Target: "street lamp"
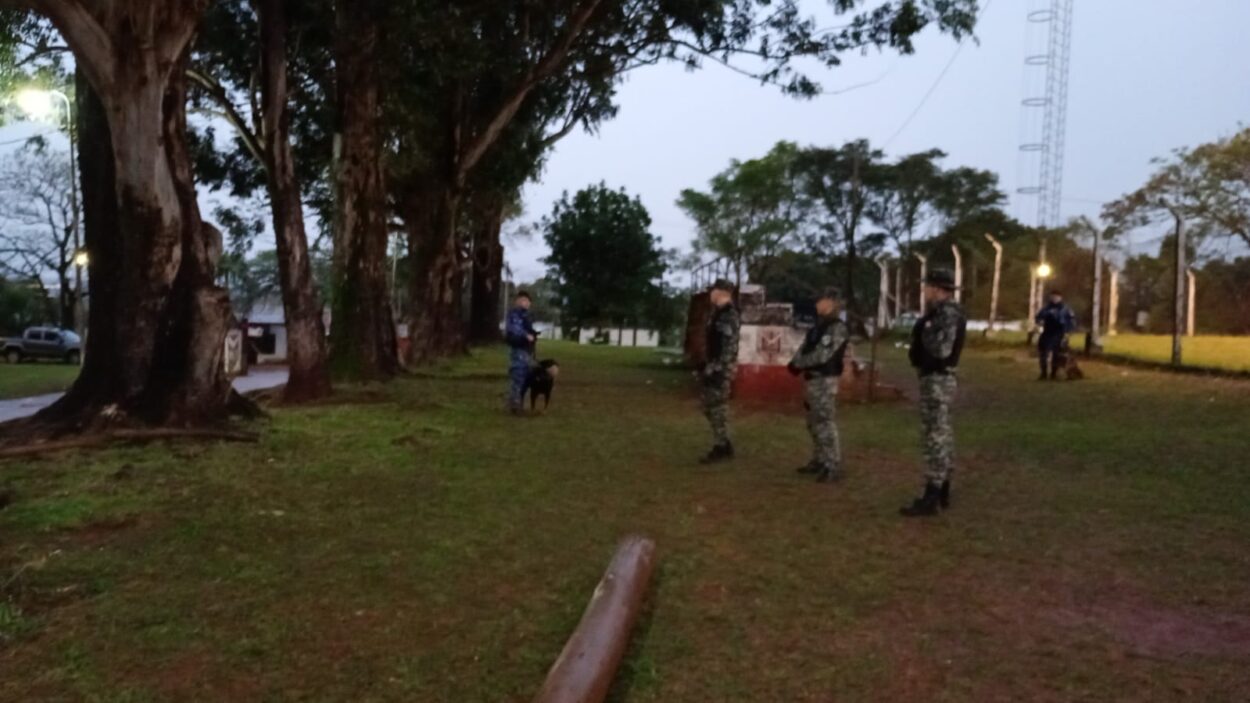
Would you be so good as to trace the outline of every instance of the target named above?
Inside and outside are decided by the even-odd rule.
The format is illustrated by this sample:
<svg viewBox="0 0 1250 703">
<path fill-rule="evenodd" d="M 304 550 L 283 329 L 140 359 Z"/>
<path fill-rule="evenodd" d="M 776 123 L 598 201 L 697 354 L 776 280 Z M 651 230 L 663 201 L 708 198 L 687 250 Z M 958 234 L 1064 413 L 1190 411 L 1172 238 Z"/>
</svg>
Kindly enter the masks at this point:
<svg viewBox="0 0 1250 703">
<path fill-rule="evenodd" d="M 55 99 L 63 98 L 67 106 L 67 115 L 69 110 L 67 96 L 58 91 L 27 88 L 19 91 L 16 97 L 16 102 L 21 111 L 37 121 L 51 121 L 55 112 Z"/>
<path fill-rule="evenodd" d="M 82 271 L 88 263 L 86 251 L 82 247 L 79 224 L 81 216 L 78 188 L 79 182 L 77 171 L 76 138 L 73 122 L 73 107 L 68 95 L 58 90 L 27 88 L 19 91 L 15 97 L 17 105 L 21 110 L 35 120 L 51 122 L 55 121 L 57 100 L 64 104 L 64 129 L 69 142 L 72 230 L 74 239 L 73 244 L 75 251 L 75 314 L 74 327 L 80 334 L 83 329 L 83 298 Z"/>
<path fill-rule="evenodd" d="M 1044 280 L 1052 275 L 1053 271 L 1051 266 L 1047 263 L 1043 262 L 1037 268 L 1037 274 L 1039 278 Z"/>
</svg>

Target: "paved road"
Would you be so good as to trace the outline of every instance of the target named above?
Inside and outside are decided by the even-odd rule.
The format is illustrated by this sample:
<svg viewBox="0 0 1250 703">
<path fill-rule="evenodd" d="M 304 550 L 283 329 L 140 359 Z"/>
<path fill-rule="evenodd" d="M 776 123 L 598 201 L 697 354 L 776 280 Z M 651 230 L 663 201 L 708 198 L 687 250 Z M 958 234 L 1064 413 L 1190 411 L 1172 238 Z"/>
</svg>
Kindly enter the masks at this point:
<svg viewBox="0 0 1250 703">
<path fill-rule="evenodd" d="M 0 423 L 32 415 L 56 401 L 62 394 L 53 394 L 6 400 L 0 400 Z M 239 392 L 246 392 L 274 387 L 286 383 L 288 375 L 287 368 L 264 368 L 254 370 L 247 376 L 236 378 L 233 385 Z"/>
</svg>

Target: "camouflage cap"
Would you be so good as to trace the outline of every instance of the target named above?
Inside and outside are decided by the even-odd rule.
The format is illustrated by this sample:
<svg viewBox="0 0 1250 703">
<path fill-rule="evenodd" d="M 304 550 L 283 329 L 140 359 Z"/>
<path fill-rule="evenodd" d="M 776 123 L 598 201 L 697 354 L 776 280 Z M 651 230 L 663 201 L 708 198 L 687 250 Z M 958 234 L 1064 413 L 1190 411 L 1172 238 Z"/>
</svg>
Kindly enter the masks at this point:
<svg viewBox="0 0 1250 703">
<path fill-rule="evenodd" d="M 935 287 L 953 291 L 957 289 L 953 273 L 947 269 L 935 269 L 928 272 L 924 279 L 924 283 Z"/>
<path fill-rule="evenodd" d="M 826 299 L 834 301 L 840 301 L 842 298 L 842 293 L 839 287 L 834 286 L 830 286 L 821 290 L 817 295 L 816 300 L 822 300 Z"/>
<path fill-rule="evenodd" d="M 734 287 L 732 283 L 725 278 L 718 279 L 711 285 L 710 290 L 718 290 L 732 293 L 734 291 Z"/>
</svg>

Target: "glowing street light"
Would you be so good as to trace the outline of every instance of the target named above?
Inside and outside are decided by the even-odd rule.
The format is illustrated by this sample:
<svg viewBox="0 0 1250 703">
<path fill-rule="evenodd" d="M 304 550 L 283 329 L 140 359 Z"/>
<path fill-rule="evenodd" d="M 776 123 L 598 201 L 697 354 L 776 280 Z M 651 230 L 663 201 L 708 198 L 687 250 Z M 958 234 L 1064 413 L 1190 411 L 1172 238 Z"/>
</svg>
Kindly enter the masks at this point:
<svg viewBox="0 0 1250 703">
<path fill-rule="evenodd" d="M 1047 263 L 1041 263 L 1037 268 L 1037 274 L 1039 278 L 1044 279 L 1049 278 L 1053 272 L 1052 267 Z"/>
<path fill-rule="evenodd" d="M 80 247 L 79 223 L 81 214 L 78 193 L 79 180 L 77 170 L 76 137 L 73 122 L 73 106 L 68 96 L 62 91 L 51 89 L 28 88 L 18 91 L 14 98 L 18 108 L 35 121 L 53 123 L 59 122 L 58 117 L 63 119 L 63 128 L 69 142 L 69 166 L 75 254 L 75 328 L 81 332 L 84 324 L 82 273 L 88 262 L 86 250 Z M 64 112 L 58 116 L 57 101 L 64 105 Z"/>
<path fill-rule="evenodd" d="M 67 119 L 71 109 L 69 98 L 63 93 L 59 91 L 28 88 L 18 92 L 16 96 L 17 106 L 26 114 L 34 120 L 51 122 L 57 113 L 56 101 L 62 101 L 65 106 L 65 112 Z"/>
</svg>

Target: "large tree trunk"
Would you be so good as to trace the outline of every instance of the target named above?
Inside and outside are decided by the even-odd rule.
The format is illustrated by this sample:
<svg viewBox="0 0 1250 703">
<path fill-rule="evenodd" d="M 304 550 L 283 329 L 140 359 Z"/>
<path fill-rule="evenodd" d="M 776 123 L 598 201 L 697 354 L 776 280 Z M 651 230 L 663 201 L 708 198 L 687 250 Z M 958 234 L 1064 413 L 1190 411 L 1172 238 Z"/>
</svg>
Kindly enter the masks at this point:
<svg viewBox="0 0 1250 703">
<path fill-rule="evenodd" d="M 201 225 L 185 140 L 185 86 L 179 69 L 203 5 L 199 2 L 120 0 L 103 9 L 73 1 L 49 2 L 29 3 L 50 18 L 74 51 L 78 64 L 97 91 L 108 124 L 113 156 L 116 217 L 115 228 L 95 177 L 108 177 L 92 159 L 101 157 L 103 146 L 84 141 L 84 198 L 97 219 L 88 236 L 96 295 L 92 307 L 89 364 L 74 391 L 40 418 L 90 424 L 102 410 L 111 421 L 128 417 L 155 424 L 186 425 L 214 422 L 225 418 L 231 391 L 220 362 L 229 315 L 228 295 L 214 283 L 216 258 L 220 255 L 220 234 Z M 87 129 L 99 129 L 92 99 L 84 99 Z"/>
<path fill-rule="evenodd" d="M 464 352 L 466 347 L 462 317 L 463 272 L 456 234 L 457 217 L 461 196 L 457 189 L 450 187 L 432 189 L 422 201 L 423 209 L 406 218 L 412 255 L 413 277 L 410 293 L 412 314 L 411 331 L 411 362 L 421 364 Z"/>
<path fill-rule="evenodd" d="M 501 334 L 501 294 L 504 250 L 501 240 L 504 209 L 502 203 L 491 202 L 481 214 L 474 241 L 471 301 L 471 313 L 469 331 L 470 341 L 476 343 L 490 343 L 499 341 Z"/>
<path fill-rule="evenodd" d="M 73 330 L 75 326 L 75 312 L 76 300 L 72 282 L 65 271 L 58 271 L 58 282 L 60 289 L 58 296 L 58 311 L 59 323 L 62 329 Z"/>
<path fill-rule="evenodd" d="M 67 417 L 87 408 L 101 408 L 119 398 L 118 377 L 115 372 L 121 363 L 117 353 L 118 281 L 117 272 L 123 268 L 114 174 L 114 159 L 106 113 L 97 95 L 80 70 L 75 73 L 76 127 L 80 142 L 79 159 L 83 221 L 84 246 L 90 254 L 88 265 L 91 302 L 87 325 L 86 345 L 81 372 L 67 393 L 51 407 L 41 413 L 39 417 L 58 418 Z"/>
<path fill-rule="evenodd" d="M 322 308 L 314 289 L 312 269 L 309 258 L 301 196 L 296 176 L 290 138 L 290 114 L 288 108 L 287 33 L 288 29 L 284 0 L 258 0 L 255 5 L 259 15 L 261 46 L 261 89 L 267 164 L 266 169 L 278 258 L 279 275 L 287 329 L 289 377 L 282 399 L 289 403 L 305 402 L 327 396 L 331 390 Z"/>
<path fill-rule="evenodd" d="M 333 305 L 331 367 L 337 377 L 354 380 L 387 380 L 399 371 L 396 337 L 386 272 L 388 234 L 386 218 L 387 208 L 381 163 L 380 106 L 378 1 L 350 3 L 340 0 L 336 4 L 336 65 L 341 148 L 336 171 L 335 284 Z"/>
<path fill-rule="evenodd" d="M 185 57 L 171 73 L 163 104 L 165 154 L 180 213 L 179 242 L 172 244 L 179 253 L 175 277 L 164 301 L 166 307 L 159 318 L 150 375 L 140 410 L 150 421 L 167 421 L 179 424 L 200 424 L 225 417 L 231 390 L 223 365 L 224 341 L 232 319 L 228 292 L 216 284 L 216 267 L 222 252 L 221 233 L 201 221 L 187 143 Z M 170 268 L 163 258 L 148 261 L 148 268 L 157 278 Z"/>
</svg>

